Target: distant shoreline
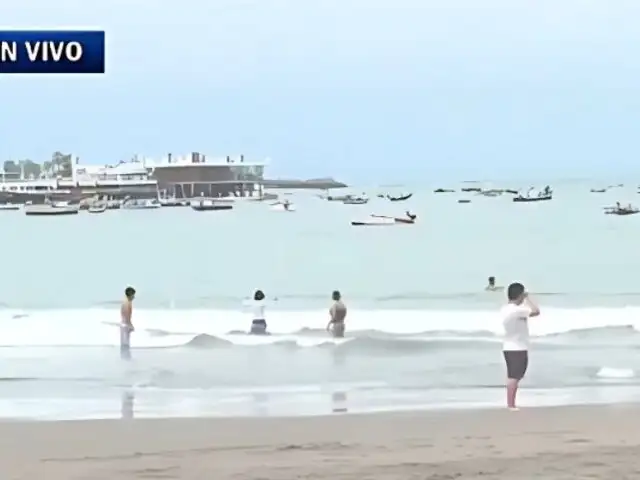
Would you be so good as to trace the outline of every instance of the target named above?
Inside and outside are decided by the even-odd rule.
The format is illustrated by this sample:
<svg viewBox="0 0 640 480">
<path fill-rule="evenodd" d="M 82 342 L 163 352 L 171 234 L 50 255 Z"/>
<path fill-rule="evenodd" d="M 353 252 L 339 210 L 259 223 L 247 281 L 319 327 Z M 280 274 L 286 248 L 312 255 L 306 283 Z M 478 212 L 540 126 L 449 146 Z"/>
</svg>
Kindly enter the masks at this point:
<svg viewBox="0 0 640 480">
<path fill-rule="evenodd" d="M 306 180 L 292 179 L 265 179 L 262 183 L 265 188 L 284 189 L 323 189 L 346 188 L 348 185 L 330 178 L 322 178 L 318 179 L 310 179 Z"/>
</svg>

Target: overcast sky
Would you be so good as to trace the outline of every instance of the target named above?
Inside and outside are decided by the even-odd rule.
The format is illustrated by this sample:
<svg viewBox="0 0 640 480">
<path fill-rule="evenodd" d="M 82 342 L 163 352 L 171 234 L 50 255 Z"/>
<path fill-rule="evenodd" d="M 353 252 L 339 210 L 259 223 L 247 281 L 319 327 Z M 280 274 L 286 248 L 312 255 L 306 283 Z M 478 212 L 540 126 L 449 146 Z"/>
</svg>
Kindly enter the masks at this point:
<svg viewBox="0 0 640 480">
<path fill-rule="evenodd" d="M 640 171 L 638 145 L 640 122 L 640 2 L 636 0 L 482 0 L 27 0 L 0 2 L 0 20 L 5 28 L 99 28 L 107 31 L 107 73 L 103 76 L 0 76 L 0 158 L 47 160 L 55 149 L 74 153 L 88 163 L 108 163 L 137 154 L 152 156 L 200 151 L 208 155 L 245 154 L 253 158 L 271 157 L 273 176 L 334 176 L 350 181 L 394 181 L 441 178 L 488 178 L 518 176 L 577 176 Z"/>
</svg>

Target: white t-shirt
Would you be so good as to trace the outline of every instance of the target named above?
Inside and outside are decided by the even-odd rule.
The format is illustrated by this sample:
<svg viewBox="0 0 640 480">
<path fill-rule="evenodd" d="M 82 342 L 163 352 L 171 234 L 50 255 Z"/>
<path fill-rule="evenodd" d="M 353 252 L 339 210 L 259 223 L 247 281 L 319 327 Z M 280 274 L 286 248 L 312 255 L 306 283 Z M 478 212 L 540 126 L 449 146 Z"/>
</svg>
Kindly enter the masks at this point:
<svg viewBox="0 0 640 480">
<path fill-rule="evenodd" d="M 528 306 L 509 303 L 501 308 L 500 312 L 503 328 L 503 351 L 525 351 L 529 349 L 530 338 L 528 321 L 532 310 Z"/>
<path fill-rule="evenodd" d="M 248 300 L 244 302 L 245 306 L 249 308 L 251 312 L 252 319 L 257 320 L 262 320 L 266 319 L 265 313 L 266 307 L 266 300 Z"/>
</svg>

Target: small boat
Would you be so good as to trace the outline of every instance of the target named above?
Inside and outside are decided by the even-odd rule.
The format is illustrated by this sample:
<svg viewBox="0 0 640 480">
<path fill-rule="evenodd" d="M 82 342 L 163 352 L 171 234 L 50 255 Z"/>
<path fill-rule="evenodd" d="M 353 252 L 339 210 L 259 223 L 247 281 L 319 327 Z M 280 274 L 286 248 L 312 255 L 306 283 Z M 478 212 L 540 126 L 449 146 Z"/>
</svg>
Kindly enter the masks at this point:
<svg viewBox="0 0 640 480">
<path fill-rule="evenodd" d="M 351 224 L 353 226 L 390 226 L 396 224 L 395 219 L 390 217 L 373 217 L 367 220 L 359 221 L 352 221 Z"/>
<path fill-rule="evenodd" d="M 606 188 L 602 188 L 600 189 L 591 189 L 590 192 L 593 193 L 604 193 L 608 190 Z"/>
<path fill-rule="evenodd" d="M 625 216 L 640 213 L 640 210 L 636 209 L 633 209 L 623 208 L 621 209 L 615 209 L 607 210 L 603 213 L 610 215 L 614 215 Z"/>
<path fill-rule="evenodd" d="M 515 195 L 518 195 L 519 193 L 519 191 L 511 189 L 505 189 L 504 192 L 507 193 Z"/>
<path fill-rule="evenodd" d="M 371 217 L 379 219 L 393 220 L 393 223 L 404 224 L 414 224 L 416 220 L 417 216 L 407 212 L 407 217 L 395 217 L 378 215 L 372 214 Z"/>
<path fill-rule="evenodd" d="M 79 213 L 79 206 L 65 205 L 59 206 L 47 204 L 34 204 L 25 206 L 25 214 L 32 216 L 45 216 L 68 215 L 75 215 Z"/>
<path fill-rule="evenodd" d="M 369 200 L 368 198 L 356 197 L 352 197 L 354 198 L 350 198 L 343 200 L 343 204 L 348 205 L 361 205 L 366 204 L 370 201 Z"/>
<path fill-rule="evenodd" d="M 495 189 L 491 189 L 489 190 L 485 190 L 477 193 L 480 195 L 488 197 L 497 197 L 503 194 L 504 190 Z"/>
<path fill-rule="evenodd" d="M 278 202 L 271 205 L 271 209 L 275 211 L 294 212 L 296 211 L 296 208 L 294 204 L 285 202 Z"/>
<path fill-rule="evenodd" d="M 189 206 L 189 202 L 187 200 L 174 198 L 159 198 L 158 201 L 159 202 L 161 207 L 184 207 Z"/>
<path fill-rule="evenodd" d="M 460 199 L 456 202 L 458 203 L 463 204 L 471 203 L 471 200 L 465 199 Z"/>
<path fill-rule="evenodd" d="M 389 201 L 396 202 L 403 201 L 407 200 L 411 198 L 413 194 L 411 193 L 409 193 L 409 194 L 397 197 L 393 197 L 388 195 L 387 197 Z"/>
<path fill-rule="evenodd" d="M 552 195 L 543 195 L 545 196 L 529 197 L 525 197 L 521 196 L 515 197 L 513 198 L 513 202 L 531 202 L 548 201 L 553 199 Z"/>
<path fill-rule="evenodd" d="M 18 204 L 7 203 L 3 204 L 0 204 L 0 211 L 12 211 L 19 210 L 21 207 L 22 206 Z"/>
<path fill-rule="evenodd" d="M 99 213 L 104 213 L 107 209 L 107 205 L 106 203 L 102 203 L 100 204 L 96 204 L 92 205 L 87 209 L 88 213 L 96 214 Z"/>
<path fill-rule="evenodd" d="M 124 209 L 156 209 L 162 206 L 160 202 L 156 199 L 127 199 L 122 203 L 121 208 Z"/>
<path fill-rule="evenodd" d="M 432 191 L 435 193 L 453 193 L 456 191 L 452 189 L 447 189 L 439 188 Z"/>
<path fill-rule="evenodd" d="M 479 187 L 467 187 L 460 190 L 463 192 L 480 192 L 483 190 Z"/>
<path fill-rule="evenodd" d="M 229 203 L 223 204 L 217 204 L 214 200 L 208 199 L 204 199 L 197 201 L 192 201 L 190 207 L 195 211 L 212 211 L 229 210 L 233 209 L 233 205 Z"/>
<path fill-rule="evenodd" d="M 352 195 L 341 195 L 337 196 L 321 196 L 319 197 L 328 201 L 336 201 L 343 202 L 352 198 Z"/>
</svg>

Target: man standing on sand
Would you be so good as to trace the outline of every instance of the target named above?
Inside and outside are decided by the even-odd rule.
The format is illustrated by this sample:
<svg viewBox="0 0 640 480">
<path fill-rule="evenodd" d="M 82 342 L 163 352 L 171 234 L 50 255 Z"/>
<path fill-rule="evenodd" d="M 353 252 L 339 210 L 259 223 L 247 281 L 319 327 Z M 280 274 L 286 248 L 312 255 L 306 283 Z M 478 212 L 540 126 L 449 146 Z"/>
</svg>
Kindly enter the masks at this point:
<svg viewBox="0 0 640 480">
<path fill-rule="evenodd" d="M 507 290 L 508 303 L 500 310 L 503 329 L 503 353 L 507 370 L 507 405 L 510 410 L 517 410 L 516 403 L 516 396 L 520 380 L 524 377 L 528 366 L 529 332 L 528 319 L 540 315 L 539 307 L 529 298 L 524 286 L 520 283 L 512 283 Z"/>
<path fill-rule="evenodd" d="M 131 320 L 132 316 L 133 302 L 136 292 L 133 287 L 127 287 L 125 290 L 125 298 L 122 303 L 121 308 L 120 339 L 120 348 L 121 358 L 125 360 L 131 360 L 130 345 L 130 339 L 131 333 L 135 330 Z"/>
<path fill-rule="evenodd" d="M 347 309 L 345 305 L 342 301 L 340 292 L 336 290 L 332 294 L 332 299 L 334 302 L 330 309 L 330 319 L 326 329 L 331 332 L 334 338 L 343 338 L 345 333 L 345 320 L 347 313 Z"/>
</svg>

